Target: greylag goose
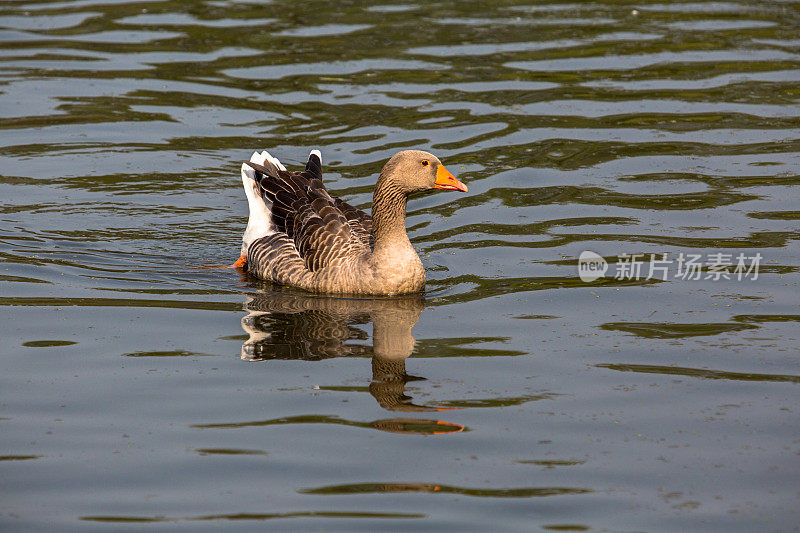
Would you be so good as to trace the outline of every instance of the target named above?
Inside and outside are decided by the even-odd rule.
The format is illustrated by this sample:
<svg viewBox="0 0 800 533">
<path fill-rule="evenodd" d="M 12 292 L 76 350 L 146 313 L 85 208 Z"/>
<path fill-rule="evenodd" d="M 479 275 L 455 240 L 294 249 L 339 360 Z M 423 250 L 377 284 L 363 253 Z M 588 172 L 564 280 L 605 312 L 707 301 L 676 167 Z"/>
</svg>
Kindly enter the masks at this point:
<svg viewBox="0 0 800 533">
<path fill-rule="evenodd" d="M 407 198 L 412 194 L 434 189 L 453 190 L 467 192 L 467 187 L 453 176 L 433 154 L 412 150 L 399 152 L 384 165 L 374 190 L 372 216 L 329 194 L 322 182 L 321 153 L 313 149 L 303 172 L 287 171 L 281 163 L 267 152 L 256 153 L 242 165 L 241 174 L 249 205 L 249 221 L 243 237 L 241 256 L 234 265 L 262 279 L 318 293 L 376 295 L 391 295 L 420 292 L 426 281 L 424 268 L 406 233 L 405 222 Z"/>
</svg>

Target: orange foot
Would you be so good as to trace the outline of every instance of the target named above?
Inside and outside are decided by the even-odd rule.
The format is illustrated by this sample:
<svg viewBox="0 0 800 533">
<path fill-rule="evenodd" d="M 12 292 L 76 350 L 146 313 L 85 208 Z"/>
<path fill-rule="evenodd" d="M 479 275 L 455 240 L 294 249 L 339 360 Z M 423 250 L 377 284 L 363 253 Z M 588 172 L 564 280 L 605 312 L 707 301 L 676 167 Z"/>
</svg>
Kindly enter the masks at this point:
<svg viewBox="0 0 800 533">
<path fill-rule="evenodd" d="M 238 260 L 233 264 L 232 263 L 231 267 L 241 269 L 246 269 L 247 265 L 247 259 L 245 254 L 242 254 Z"/>
</svg>

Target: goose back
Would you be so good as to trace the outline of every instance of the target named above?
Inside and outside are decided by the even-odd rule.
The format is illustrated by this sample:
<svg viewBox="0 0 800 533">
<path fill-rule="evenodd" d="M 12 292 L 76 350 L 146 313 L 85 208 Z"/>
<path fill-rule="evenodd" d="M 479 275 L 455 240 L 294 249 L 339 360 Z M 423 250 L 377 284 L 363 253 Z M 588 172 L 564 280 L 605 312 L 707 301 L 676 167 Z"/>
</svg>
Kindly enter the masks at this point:
<svg viewBox="0 0 800 533">
<path fill-rule="evenodd" d="M 373 292 L 363 285 L 374 277 L 367 267 L 367 259 L 374 243 L 372 235 L 372 219 L 370 215 L 329 194 L 322 181 L 321 158 L 315 150 L 310 156 L 304 170 L 298 173 L 286 170 L 273 158 L 264 158 L 262 162 L 249 161 L 244 164 L 251 169 L 263 200 L 267 206 L 273 232 L 253 240 L 247 247 L 247 269 L 260 278 L 317 292 Z"/>
</svg>

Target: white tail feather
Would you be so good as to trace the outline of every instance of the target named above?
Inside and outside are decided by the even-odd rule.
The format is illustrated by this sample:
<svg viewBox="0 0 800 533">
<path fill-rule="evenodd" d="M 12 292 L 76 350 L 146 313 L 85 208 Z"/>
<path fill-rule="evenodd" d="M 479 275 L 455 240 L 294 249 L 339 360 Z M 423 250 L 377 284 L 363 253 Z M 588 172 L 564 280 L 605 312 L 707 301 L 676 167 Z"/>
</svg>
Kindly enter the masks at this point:
<svg viewBox="0 0 800 533">
<path fill-rule="evenodd" d="M 249 207 L 249 217 L 248 224 L 243 236 L 242 254 L 246 256 L 249 245 L 257 239 L 275 233 L 276 229 L 271 220 L 271 213 L 272 203 L 263 197 L 260 187 L 255 179 L 254 170 L 243 163 L 241 170 L 243 185 L 247 196 Z M 265 161 L 269 161 L 281 170 L 286 170 L 278 159 L 270 155 L 266 150 L 261 153 L 254 152 L 250 159 L 251 162 L 263 165 Z"/>
</svg>

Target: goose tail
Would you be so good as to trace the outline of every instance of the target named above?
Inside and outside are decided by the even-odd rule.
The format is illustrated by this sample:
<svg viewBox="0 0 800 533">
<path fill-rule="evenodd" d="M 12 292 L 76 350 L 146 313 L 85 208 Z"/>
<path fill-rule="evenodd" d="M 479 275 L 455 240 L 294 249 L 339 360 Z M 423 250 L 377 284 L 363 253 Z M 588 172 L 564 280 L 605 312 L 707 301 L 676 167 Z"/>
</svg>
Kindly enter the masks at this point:
<svg viewBox="0 0 800 533">
<path fill-rule="evenodd" d="M 240 268 L 246 268 L 248 248 L 255 240 L 276 233 L 276 228 L 272 221 L 272 202 L 263 195 L 262 189 L 256 178 L 254 169 L 246 163 L 242 163 L 241 171 L 243 186 L 248 200 L 249 210 L 249 219 L 242 240 L 241 256 L 232 266 Z M 254 152 L 250 159 L 251 162 L 271 170 L 286 170 L 278 159 L 272 156 L 266 151 Z"/>
</svg>

